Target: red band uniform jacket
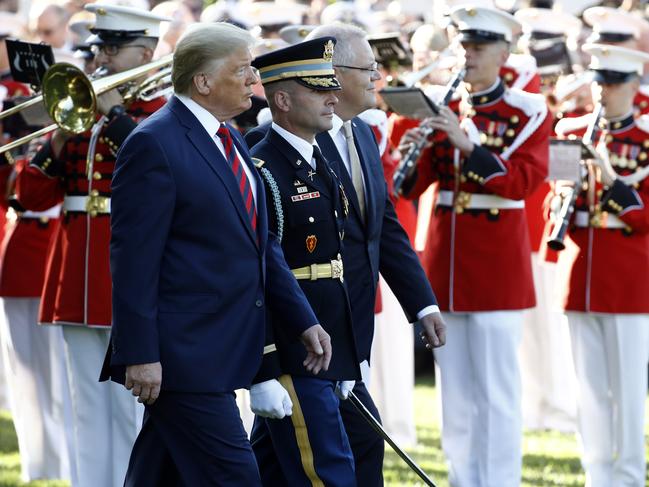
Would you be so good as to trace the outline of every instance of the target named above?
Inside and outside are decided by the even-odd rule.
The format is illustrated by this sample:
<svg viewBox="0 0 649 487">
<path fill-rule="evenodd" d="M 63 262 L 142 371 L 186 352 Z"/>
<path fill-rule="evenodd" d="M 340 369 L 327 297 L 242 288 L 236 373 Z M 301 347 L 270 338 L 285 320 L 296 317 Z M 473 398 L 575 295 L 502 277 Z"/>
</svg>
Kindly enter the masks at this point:
<svg viewBox="0 0 649 487">
<path fill-rule="evenodd" d="M 432 183 L 437 184 L 436 200 L 428 231 L 427 244 L 422 255 L 422 262 L 432 286 L 436 290 L 441 310 L 461 312 L 526 309 L 535 306 L 535 298 L 530 255 L 531 250 L 524 208 L 471 208 L 472 194 L 493 195 L 510 200 L 525 200 L 546 178 L 551 120 L 543 96 L 506 88 L 500 80 L 492 89 L 462 99 L 460 121 L 476 146 L 470 156 L 465 158 L 452 146 L 443 132 L 435 132 L 433 147 L 423 151 L 417 166 L 417 178 L 410 188 L 409 197 L 417 197 Z M 442 199 L 443 192 L 452 199 Z"/>
<path fill-rule="evenodd" d="M 566 247 L 559 255 L 559 274 L 563 280 L 561 287 L 564 308 L 569 311 L 611 313 L 649 313 L 649 229 L 649 182 L 646 178 L 634 184 L 626 184 L 619 179 L 606 189 L 591 169 L 576 202 L 575 211 L 565 242 Z M 634 117 L 630 115 L 624 119 L 611 122 L 601 121 L 597 143 L 605 145 L 611 165 L 617 174 L 624 177 L 646 169 L 649 164 L 649 116 Z M 578 119 L 569 119 L 557 125 L 557 135 L 569 138 L 582 135 L 592 116 L 590 114 Z M 610 224 L 616 219 L 616 224 Z"/>
<path fill-rule="evenodd" d="M 31 161 L 29 166 L 17 178 L 16 193 L 20 204 L 28 210 L 42 211 L 64 201 L 66 196 L 87 197 L 87 204 L 84 209 L 67 210 L 64 202 L 60 228 L 56 232 L 47 264 L 45 282 L 41 298 L 39 322 L 46 323 L 83 325 L 95 327 L 109 327 L 111 323 L 111 281 L 109 267 L 110 216 L 110 188 L 117 152 L 121 144 L 140 121 L 164 105 L 165 98 L 157 98 L 147 102 L 135 101 L 125 113 L 114 118 L 102 128 L 97 139 L 90 177 L 86 174 L 86 168 L 91 133 L 88 131 L 67 140 L 58 158 L 54 157 L 49 141 L 45 143 Z"/>
</svg>

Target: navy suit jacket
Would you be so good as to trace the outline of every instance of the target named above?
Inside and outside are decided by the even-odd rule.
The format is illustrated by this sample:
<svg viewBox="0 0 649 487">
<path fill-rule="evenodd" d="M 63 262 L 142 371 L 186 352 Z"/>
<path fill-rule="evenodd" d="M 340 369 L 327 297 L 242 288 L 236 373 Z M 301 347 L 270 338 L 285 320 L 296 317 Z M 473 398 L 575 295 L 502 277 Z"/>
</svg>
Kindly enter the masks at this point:
<svg viewBox="0 0 649 487">
<path fill-rule="evenodd" d="M 316 140 L 324 156 L 337 171 L 352 205 L 352 210 L 346 224 L 343 257 L 346 283 L 348 287 L 359 359 L 369 359 L 374 330 L 374 309 L 379 271 L 399 301 L 410 322 L 416 321 L 418 312 L 429 305 L 438 304 L 417 256 L 411 246 L 407 235 L 398 220 L 393 205 L 390 201 L 380 155 L 374 134 L 369 126 L 359 118 L 353 118 L 352 124 L 355 141 L 363 172 L 366 191 L 366 223 L 361 220 L 358 200 L 351 180 L 333 140 L 327 132 L 318 134 Z M 261 133 L 267 131 L 269 125 L 263 125 L 245 134 L 248 145 L 252 148 Z"/>
<path fill-rule="evenodd" d="M 264 187 L 250 160 L 248 149 L 236 130 L 230 129 L 236 146 L 256 180 L 258 225 L 257 235 L 253 230 L 232 170 L 210 136 L 183 103 L 173 96 L 168 104 L 139 125 L 126 140 L 119 153 L 112 185 L 111 246 L 111 269 L 113 284 L 113 308 L 112 367 L 161 361 L 162 367 L 162 389 L 187 392 L 221 392 L 249 386 L 261 362 L 265 337 L 266 306 L 279 316 L 288 333 L 296 336 L 318 322 L 286 263 L 276 237 L 268 232 Z"/>
</svg>

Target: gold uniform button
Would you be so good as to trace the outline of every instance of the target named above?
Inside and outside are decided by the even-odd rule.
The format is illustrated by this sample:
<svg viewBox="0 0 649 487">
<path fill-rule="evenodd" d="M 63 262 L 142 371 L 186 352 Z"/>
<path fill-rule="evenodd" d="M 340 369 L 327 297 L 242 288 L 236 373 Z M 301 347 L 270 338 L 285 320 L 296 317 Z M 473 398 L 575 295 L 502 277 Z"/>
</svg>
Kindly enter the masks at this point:
<svg viewBox="0 0 649 487">
<path fill-rule="evenodd" d="M 95 161 L 97 162 L 101 162 L 103 161 L 103 157 L 102 154 L 98 153 L 95 156 Z"/>
<path fill-rule="evenodd" d="M 508 129 L 505 134 L 508 137 L 513 137 L 515 135 L 515 131 L 512 129 Z"/>
<path fill-rule="evenodd" d="M 100 173 L 96 171 L 93 174 L 93 179 L 96 180 L 100 180 L 102 177 L 101 173 Z"/>
<path fill-rule="evenodd" d="M 643 161 L 645 161 L 647 158 L 647 153 L 645 152 L 641 152 L 638 156 L 638 160 Z"/>
<path fill-rule="evenodd" d="M 492 208 L 489 210 L 491 215 L 495 216 L 499 214 L 499 209 L 495 208 Z"/>
<path fill-rule="evenodd" d="M 520 120 L 518 116 L 517 115 L 513 115 L 510 119 L 510 122 L 514 124 L 517 124 L 519 121 Z"/>
<path fill-rule="evenodd" d="M 45 216 L 41 216 L 39 219 L 39 221 L 43 224 L 45 224 L 49 222 L 49 218 Z"/>
<path fill-rule="evenodd" d="M 99 196 L 99 194 L 98 190 L 94 189 L 90 192 L 90 196 L 97 197 L 95 196 Z"/>
<path fill-rule="evenodd" d="M 95 210 L 91 210 L 89 213 L 89 215 L 93 218 L 97 216 L 98 214 L 99 213 Z"/>
</svg>

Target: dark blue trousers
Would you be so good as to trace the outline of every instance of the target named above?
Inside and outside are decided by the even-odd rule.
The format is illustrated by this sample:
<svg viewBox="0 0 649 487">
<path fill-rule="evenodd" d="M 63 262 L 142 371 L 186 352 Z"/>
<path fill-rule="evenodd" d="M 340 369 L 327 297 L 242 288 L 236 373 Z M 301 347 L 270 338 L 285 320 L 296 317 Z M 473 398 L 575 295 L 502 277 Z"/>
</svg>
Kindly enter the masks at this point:
<svg viewBox="0 0 649 487">
<path fill-rule="evenodd" d="M 333 420 L 325 418 L 318 420 L 317 416 L 325 413 L 329 418 L 340 417 L 354 457 L 355 483 L 351 484 L 360 487 L 379 487 L 383 485 L 382 466 L 383 468 L 384 444 L 382 439 L 348 401 L 339 401 L 334 397 L 338 404 L 338 414 L 332 411 L 323 409 L 312 413 L 317 423 L 309 429 L 309 438 L 313 429 L 320 431 L 329 428 L 336 431 L 337 426 L 331 424 Z M 251 437 L 252 447 L 258 462 L 264 487 L 277 487 L 311 485 L 311 483 L 304 483 L 304 475 L 299 483 L 294 484 L 288 479 L 304 469 L 293 460 L 289 465 L 281 458 L 290 457 L 294 459 L 300 454 L 292 447 L 288 451 L 285 434 L 274 432 L 273 423 L 286 422 L 286 420 L 267 420 L 256 416 Z M 364 384 L 358 382 L 353 391 L 380 422 L 379 414 Z M 331 474 L 326 478 L 319 478 L 323 483 L 314 485 L 336 486 L 346 479 L 342 477 L 331 479 Z M 329 386 L 325 386 L 322 396 L 329 393 Z M 330 465 L 341 460 L 331 457 Z M 313 378 L 303 378 L 307 381 L 313 381 Z M 331 383 L 332 388 L 335 384 L 330 381 L 319 381 Z M 319 463 L 326 464 L 323 458 Z M 316 403 L 314 407 L 323 408 Z M 331 449 L 326 444 L 324 449 Z M 319 470 L 330 468 L 325 466 Z M 294 401 L 294 415 L 296 410 Z"/>
<path fill-rule="evenodd" d="M 205 487 L 210 486 L 255 487 L 262 486 L 255 458 L 239 415 L 234 393 L 190 394 L 163 391 L 157 401 L 151 406 L 146 406 L 142 429 L 133 447 L 126 476 L 125 487 Z"/>
</svg>

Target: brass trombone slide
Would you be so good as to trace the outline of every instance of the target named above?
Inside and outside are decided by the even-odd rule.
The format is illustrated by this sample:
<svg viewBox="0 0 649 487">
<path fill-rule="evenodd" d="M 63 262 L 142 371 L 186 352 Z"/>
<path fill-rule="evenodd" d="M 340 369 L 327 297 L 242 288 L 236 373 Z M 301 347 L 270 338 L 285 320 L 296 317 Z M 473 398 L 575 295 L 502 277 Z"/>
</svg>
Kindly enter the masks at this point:
<svg viewBox="0 0 649 487">
<path fill-rule="evenodd" d="M 58 63 L 52 66 L 45 74 L 42 85 L 42 94 L 7 111 L 13 113 L 33 105 L 42 99 L 45 105 L 46 110 L 55 123 L 0 147 L 0 154 L 17 147 L 34 139 L 53 131 L 58 128 L 73 134 L 78 134 L 86 131 L 94 124 L 97 110 L 97 97 L 102 94 L 140 77 L 152 70 L 171 65 L 173 54 L 169 54 L 156 61 L 122 72 L 91 81 L 79 68 L 67 63 Z M 136 95 L 141 86 L 150 86 L 148 78 L 133 90 Z M 7 116 L 3 111 L 0 118 Z M 133 97 L 129 92 L 125 97 Z"/>
</svg>

